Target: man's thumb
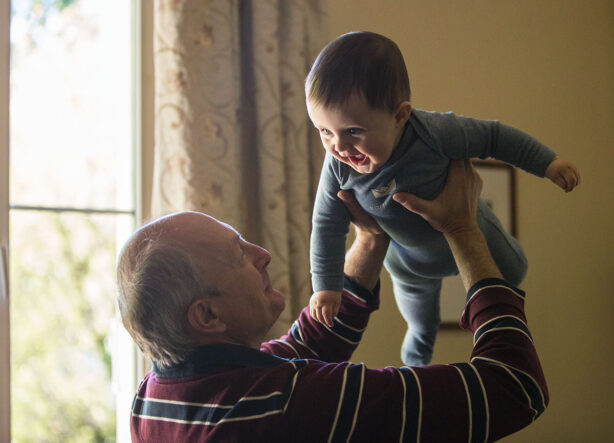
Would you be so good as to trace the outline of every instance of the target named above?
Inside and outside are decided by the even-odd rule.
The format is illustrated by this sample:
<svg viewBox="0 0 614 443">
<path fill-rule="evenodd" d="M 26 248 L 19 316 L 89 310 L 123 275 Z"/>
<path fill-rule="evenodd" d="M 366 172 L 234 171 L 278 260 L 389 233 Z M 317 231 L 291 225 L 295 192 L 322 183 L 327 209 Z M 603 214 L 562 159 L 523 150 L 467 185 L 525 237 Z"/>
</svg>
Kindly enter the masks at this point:
<svg viewBox="0 0 614 443">
<path fill-rule="evenodd" d="M 422 210 L 424 205 L 423 203 L 424 201 L 418 197 L 412 194 L 405 192 L 398 192 L 393 194 L 392 198 L 407 209 L 413 212 L 419 213 L 423 211 Z"/>
</svg>

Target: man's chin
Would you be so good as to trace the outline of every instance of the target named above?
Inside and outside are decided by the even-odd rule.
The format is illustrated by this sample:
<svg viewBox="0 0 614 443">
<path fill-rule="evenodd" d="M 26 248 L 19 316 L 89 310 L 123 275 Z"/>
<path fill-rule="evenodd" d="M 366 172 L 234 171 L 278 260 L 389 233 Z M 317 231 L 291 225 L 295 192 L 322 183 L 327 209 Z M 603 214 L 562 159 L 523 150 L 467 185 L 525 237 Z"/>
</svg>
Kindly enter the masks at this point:
<svg viewBox="0 0 614 443">
<path fill-rule="evenodd" d="M 285 306 L 285 298 L 281 292 L 274 289 L 270 289 L 268 296 L 273 307 L 278 308 L 275 310 L 279 310 L 278 316 L 284 310 Z"/>
</svg>

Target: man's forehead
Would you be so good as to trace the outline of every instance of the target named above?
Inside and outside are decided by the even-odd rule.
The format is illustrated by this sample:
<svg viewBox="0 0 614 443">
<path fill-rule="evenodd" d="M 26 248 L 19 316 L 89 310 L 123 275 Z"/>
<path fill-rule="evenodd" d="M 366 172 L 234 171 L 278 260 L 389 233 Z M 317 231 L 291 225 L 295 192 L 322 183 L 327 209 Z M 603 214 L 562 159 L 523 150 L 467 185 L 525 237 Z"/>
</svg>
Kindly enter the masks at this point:
<svg viewBox="0 0 614 443">
<path fill-rule="evenodd" d="M 210 216 L 202 213 L 194 212 L 185 212 L 178 215 L 172 223 L 172 232 L 187 236 L 189 241 L 195 241 L 199 239 L 215 241 L 220 237 L 227 238 L 231 238 L 239 235 L 233 227 Z"/>
<path fill-rule="evenodd" d="M 120 253 L 120 257 L 124 257 L 132 263 L 139 252 L 151 242 L 164 241 L 178 244 L 197 259 L 210 263 L 215 262 L 234 265 L 234 248 L 236 248 L 237 239 L 240 235 L 233 227 L 205 214 L 196 212 L 182 212 L 167 215 L 159 218 L 143 226 L 134 233 L 126 242 Z"/>
<path fill-rule="evenodd" d="M 208 263 L 215 262 L 234 265 L 236 252 L 236 245 L 239 234 L 233 227 L 228 224 L 202 213 L 184 213 L 181 217 L 177 219 L 172 236 L 179 241 L 197 257 L 202 260 Z"/>
<path fill-rule="evenodd" d="M 240 235 L 236 229 L 232 226 L 226 223 L 216 220 L 217 222 L 225 228 L 232 232 L 233 234 Z"/>
<path fill-rule="evenodd" d="M 155 237 L 178 241 L 189 244 L 196 242 L 203 243 L 210 242 L 215 243 L 216 240 L 226 239 L 238 236 L 240 234 L 230 225 L 220 221 L 204 213 L 189 211 L 184 211 L 163 216 L 143 226 L 133 234 L 133 239 L 141 239 Z"/>
</svg>

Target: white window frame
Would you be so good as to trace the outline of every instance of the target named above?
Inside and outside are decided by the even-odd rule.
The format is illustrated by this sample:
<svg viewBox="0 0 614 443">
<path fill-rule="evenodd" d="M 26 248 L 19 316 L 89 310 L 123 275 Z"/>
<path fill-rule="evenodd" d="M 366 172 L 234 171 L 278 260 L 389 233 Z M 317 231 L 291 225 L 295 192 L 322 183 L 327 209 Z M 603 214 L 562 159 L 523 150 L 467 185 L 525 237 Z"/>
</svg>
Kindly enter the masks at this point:
<svg viewBox="0 0 614 443">
<path fill-rule="evenodd" d="M 10 34 L 10 0 L 0 0 L 0 255 L 0 384 L 0 441 L 10 442 L 10 368 L 9 364 L 10 352 L 10 340 L 8 278 L 8 240 L 9 176 L 8 172 L 9 156 L 9 66 Z"/>
<path fill-rule="evenodd" d="M 132 129 L 135 175 L 135 224 L 140 227 L 149 215 L 149 207 L 147 203 L 150 199 L 151 167 L 153 151 L 153 72 L 147 72 L 149 67 L 153 68 L 153 0 L 131 0 L 132 15 L 132 96 Z M 116 342 L 112 357 L 113 365 L 113 378 L 112 382 L 116 399 L 116 443 L 131 442 L 129 417 L 132 402 L 138 382 L 143 376 L 145 371 L 145 361 L 127 332 L 117 318 L 113 332 Z M 125 374 L 130 374 L 131 381 Z M 147 67 L 144 74 L 143 66 Z"/>
</svg>

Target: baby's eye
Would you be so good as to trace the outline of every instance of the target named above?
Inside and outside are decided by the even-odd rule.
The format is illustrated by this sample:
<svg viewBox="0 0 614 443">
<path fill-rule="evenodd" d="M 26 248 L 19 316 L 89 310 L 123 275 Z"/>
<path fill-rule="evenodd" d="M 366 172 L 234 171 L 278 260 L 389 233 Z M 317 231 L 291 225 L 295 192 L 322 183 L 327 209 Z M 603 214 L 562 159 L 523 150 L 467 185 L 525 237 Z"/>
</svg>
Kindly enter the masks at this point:
<svg viewBox="0 0 614 443">
<path fill-rule="evenodd" d="M 361 133 L 362 131 L 362 129 L 358 128 L 349 128 L 348 130 L 347 128 L 347 133 L 351 135 L 357 135 Z"/>
<path fill-rule="evenodd" d="M 322 128 L 320 132 L 324 135 L 328 136 L 332 134 L 333 133 L 329 130 L 325 128 Z"/>
</svg>

